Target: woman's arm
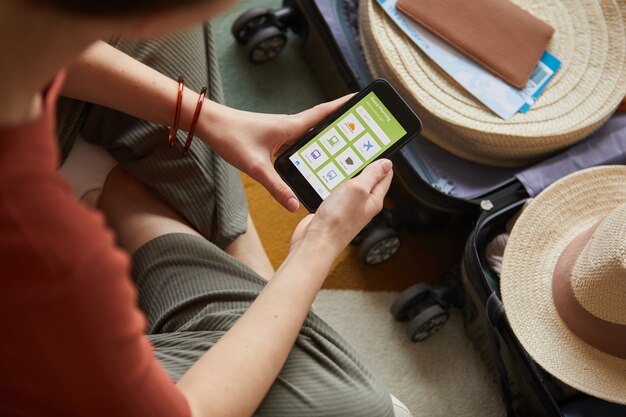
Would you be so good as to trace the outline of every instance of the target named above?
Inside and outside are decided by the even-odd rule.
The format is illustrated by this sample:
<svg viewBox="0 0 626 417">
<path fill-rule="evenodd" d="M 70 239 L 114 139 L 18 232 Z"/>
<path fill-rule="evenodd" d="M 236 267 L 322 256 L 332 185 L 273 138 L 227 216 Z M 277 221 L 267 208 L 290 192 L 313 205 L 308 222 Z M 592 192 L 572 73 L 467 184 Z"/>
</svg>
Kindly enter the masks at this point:
<svg viewBox="0 0 626 417">
<path fill-rule="evenodd" d="M 358 177 L 340 186 L 320 207 L 318 212 L 305 218 L 297 228 L 293 238 L 289 256 L 247 311 L 231 329 L 199 360 L 194 364 L 178 383 L 188 401 L 194 417 L 207 416 L 249 416 L 253 414 L 270 388 L 284 364 L 313 301 L 337 255 L 364 226 L 382 207 L 383 198 L 391 182 L 391 162 L 381 161 L 368 166 Z"/>
<path fill-rule="evenodd" d="M 251 416 L 261 403 L 284 364 L 313 301 L 327 274 L 336 255 L 321 242 L 313 242 L 302 245 L 289 255 L 277 272 L 243 316 L 209 351 L 194 364 L 178 383 L 190 406 L 193 417 Z"/>
<path fill-rule="evenodd" d="M 111 108 L 154 123 L 170 126 L 173 121 L 176 106 L 178 83 L 148 66 L 140 62 L 102 41 L 98 41 L 85 51 L 75 63 L 68 69 L 66 81 L 61 95 Z M 186 88 L 184 92 L 179 125 L 180 129 L 185 130 L 189 128 L 198 98 L 198 93 Z M 205 118 L 214 113 L 219 104 L 206 100 L 203 106 Z"/>
<path fill-rule="evenodd" d="M 277 201 L 291 211 L 295 211 L 299 206 L 295 195 L 274 170 L 272 160 L 281 147 L 293 141 L 324 118 L 345 101 L 346 97 L 332 102 L 323 104 L 294 115 L 261 114 L 237 110 L 205 99 L 195 134 L 228 162 L 261 183 Z M 164 75 L 118 50 L 104 42 L 100 41 L 91 46 L 68 71 L 67 78 L 62 94 L 69 97 L 105 106 L 154 123 L 170 126 L 173 122 L 177 99 L 178 83 Z M 185 87 L 179 123 L 179 130 L 187 131 L 191 123 L 198 99 L 198 93 Z M 162 141 L 168 141 L 165 134 Z"/>
</svg>

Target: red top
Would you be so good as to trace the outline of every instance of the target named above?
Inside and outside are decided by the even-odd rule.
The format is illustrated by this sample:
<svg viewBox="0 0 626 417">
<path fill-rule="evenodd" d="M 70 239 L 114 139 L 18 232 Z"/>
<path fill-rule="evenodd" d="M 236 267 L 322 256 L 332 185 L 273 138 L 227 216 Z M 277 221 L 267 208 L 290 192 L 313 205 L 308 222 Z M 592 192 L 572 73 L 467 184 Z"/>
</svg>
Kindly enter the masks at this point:
<svg viewBox="0 0 626 417">
<path fill-rule="evenodd" d="M 43 113 L 37 120 L 18 127 L 0 127 L 0 415 L 39 416 L 174 417 L 191 415 L 185 399 L 155 358 L 148 340 L 144 336 L 146 320 L 136 305 L 136 292 L 129 275 L 129 256 L 115 246 L 113 234 L 106 226 L 102 215 L 79 204 L 72 195 L 69 187 L 56 171 L 59 158 L 54 132 L 55 104 L 63 76 L 56 79 L 46 96 Z"/>
</svg>

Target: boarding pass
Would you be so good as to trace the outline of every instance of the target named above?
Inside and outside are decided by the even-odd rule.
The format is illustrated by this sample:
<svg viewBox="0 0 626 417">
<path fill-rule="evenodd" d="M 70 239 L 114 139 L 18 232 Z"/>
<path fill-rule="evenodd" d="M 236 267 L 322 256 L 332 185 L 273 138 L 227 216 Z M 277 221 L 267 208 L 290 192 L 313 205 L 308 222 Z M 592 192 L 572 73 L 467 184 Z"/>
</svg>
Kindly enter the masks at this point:
<svg viewBox="0 0 626 417">
<path fill-rule="evenodd" d="M 519 112 L 524 113 L 528 111 L 558 70 L 561 63 L 555 56 L 545 51 L 524 89 L 517 89 L 491 73 L 477 63 L 463 55 L 443 40 L 399 11 L 396 7 L 397 0 L 377 0 L 387 14 L 420 50 L 428 56 L 444 71 L 475 97 L 500 117 L 507 120 Z"/>
</svg>

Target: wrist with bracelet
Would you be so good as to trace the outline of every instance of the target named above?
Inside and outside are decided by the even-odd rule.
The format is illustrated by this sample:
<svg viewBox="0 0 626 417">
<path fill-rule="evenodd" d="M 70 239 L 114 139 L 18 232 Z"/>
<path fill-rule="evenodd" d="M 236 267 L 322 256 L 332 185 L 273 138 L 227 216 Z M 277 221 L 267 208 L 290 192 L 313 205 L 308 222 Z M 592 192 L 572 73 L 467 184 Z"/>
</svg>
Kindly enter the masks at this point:
<svg viewBox="0 0 626 417">
<path fill-rule="evenodd" d="M 183 94 L 184 90 L 184 80 L 181 75 L 178 79 L 178 84 L 176 105 L 175 109 L 174 120 L 169 130 L 168 137 L 168 142 L 170 147 L 174 147 L 176 142 L 177 134 L 179 125 Z M 202 107 L 206 97 L 207 87 L 203 87 L 199 94 L 198 100 L 188 131 L 184 145 L 182 155 L 187 155 L 193 139 Z"/>
</svg>

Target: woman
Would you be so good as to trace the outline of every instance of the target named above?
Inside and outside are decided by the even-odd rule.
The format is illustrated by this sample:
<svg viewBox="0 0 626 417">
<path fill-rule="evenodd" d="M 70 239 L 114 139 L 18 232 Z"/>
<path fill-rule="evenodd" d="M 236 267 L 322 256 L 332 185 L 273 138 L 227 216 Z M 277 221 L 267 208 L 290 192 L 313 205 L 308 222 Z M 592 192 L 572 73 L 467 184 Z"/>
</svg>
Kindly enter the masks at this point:
<svg viewBox="0 0 626 417">
<path fill-rule="evenodd" d="M 0 0 L 0 47 L 6 59 L 0 61 L 0 196 L 1 316 L 0 415 L 127 416 L 365 415 L 392 416 L 390 396 L 339 336 L 308 310 L 337 254 L 380 209 L 392 177 L 390 161 L 376 162 L 331 195 L 315 215 L 306 217 L 295 230 L 287 259 L 267 283 L 247 265 L 204 238 L 177 213 L 119 168 L 108 176 L 99 204 L 123 251 L 118 249 L 101 216 L 79 204 L 57 172 L 58 154 L 53 129 L 54 106 L 64 77 L 63 70 L 97 42 L 119 34 L 140 37 L 157 36 L 209 18 L 228 6 L 230 1 L 77 1 Z M 256 133 L 244 142 L 231 143 L 214 138 L 213 146 L 229 162 L 275 188 L 277 199 L 292 209 L 290 191 L 280 186 L 270 169 L 272 156 L 281 144 L 301 133 L 341 103 L 335 101 L 303 114 L 281 119 L 287 133 L 277 142 L 262 131 L 276 131 L 276 121 L 261 121 Z M 215 122 L 227 131 L 248 130 L 237 119 L 229 117 Z M 159 122 L 161 115 L 141 115 Z M 149 340 L 143 335 L 147 321 Z"/>
</svg>

